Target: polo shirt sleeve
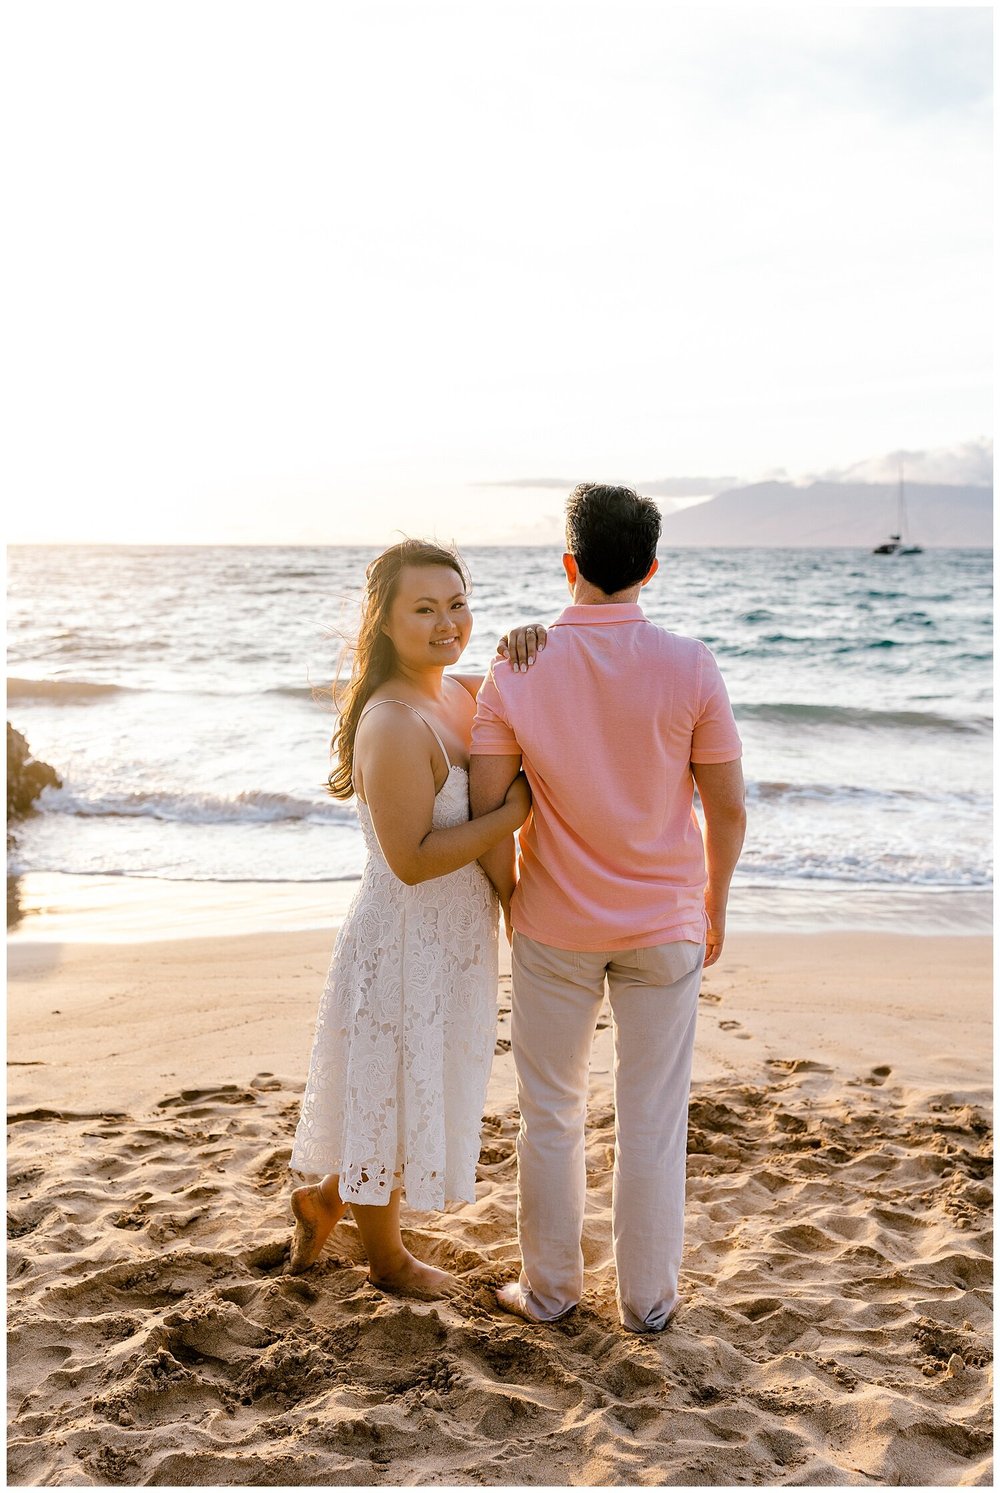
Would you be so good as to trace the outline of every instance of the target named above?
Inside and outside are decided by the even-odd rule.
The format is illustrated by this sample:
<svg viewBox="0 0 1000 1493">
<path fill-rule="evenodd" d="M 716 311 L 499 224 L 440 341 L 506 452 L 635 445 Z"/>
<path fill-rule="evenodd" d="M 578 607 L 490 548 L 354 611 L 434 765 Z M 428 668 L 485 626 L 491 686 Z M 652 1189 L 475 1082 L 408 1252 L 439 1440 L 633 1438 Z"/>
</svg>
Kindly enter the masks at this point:
<svg viewBox="0 0 1000 1493">
<path fill-rule="evenodd" d="M 699 707 L 692 734 L 691 762 L 697 764 L 723 763 L 739 759 L 742 755 L 742 745 L 725 684 L 714 656 L 703 643 L 700 648 L 699 694 Z"/>
<path fill-rule="evenodd" d="M 495 680 L 492 667 L 479 690 L 477 698 L 477 708 L 472 728 L 471 755 L 513 755 L 521 753 L 521 749 L 507 717 L 504 702 Z"/>
</svg>

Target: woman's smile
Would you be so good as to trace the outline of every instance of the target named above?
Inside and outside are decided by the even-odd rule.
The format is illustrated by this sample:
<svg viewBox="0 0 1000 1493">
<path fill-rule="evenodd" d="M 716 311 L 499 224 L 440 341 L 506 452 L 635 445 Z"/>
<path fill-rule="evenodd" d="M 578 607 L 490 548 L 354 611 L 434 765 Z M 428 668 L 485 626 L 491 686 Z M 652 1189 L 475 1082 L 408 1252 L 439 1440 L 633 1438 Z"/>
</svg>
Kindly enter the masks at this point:
<svg viewBox="0 0 1000 1493">
<path fill-rule="evenodd" d="M 399 574 L 395 594 L 382 625 L 383 632 L 388 635 L 400 665 L 420 671 L 436 666 L 440 669 L 457 661 L 467 645 L 472 627 L 472 618 L 465 589 L 455 589 L 460 577 L 450 565 L 404 566 Z M 430 662 L 428 651 L 448 657 Z"/>
</svg>

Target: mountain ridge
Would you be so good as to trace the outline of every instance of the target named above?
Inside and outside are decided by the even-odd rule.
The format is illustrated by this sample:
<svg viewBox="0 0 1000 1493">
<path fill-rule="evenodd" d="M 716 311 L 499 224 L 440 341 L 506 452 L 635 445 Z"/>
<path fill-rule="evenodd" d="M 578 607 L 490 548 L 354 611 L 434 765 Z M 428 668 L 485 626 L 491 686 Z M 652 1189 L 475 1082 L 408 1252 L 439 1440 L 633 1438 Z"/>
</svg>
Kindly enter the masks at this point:
<svg viewBox="0 0 1000 1493">
<path fill-rule="evenodd" d="M 669 545 L 710 545 L 714 547 L 874 547 L 896 530 L 897 485 L 820 480 L 802 486 L 782 481 L 767 481 L 729 489 L 704 502 L 663 517 L 663 541 Z M 906 483 L 907 539 L 926 548 L 992 547 L 992 487 L 982 485 Z"/>
</svg>

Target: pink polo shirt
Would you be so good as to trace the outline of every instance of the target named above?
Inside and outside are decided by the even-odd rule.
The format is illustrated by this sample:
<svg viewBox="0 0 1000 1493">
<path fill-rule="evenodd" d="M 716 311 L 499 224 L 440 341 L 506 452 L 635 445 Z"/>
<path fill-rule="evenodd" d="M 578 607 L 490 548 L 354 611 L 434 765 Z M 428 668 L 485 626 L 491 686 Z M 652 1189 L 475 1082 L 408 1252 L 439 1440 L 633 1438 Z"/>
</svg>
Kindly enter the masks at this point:
<svg viewBox="0 0 1000 1493">
<path fill-rule="evenodd" d="M 703 902 L 706 871 L 701 829 L 694 814 L 691 763 L 720 763 L 741 757 L 741 744 L 725 686 L 713 655 L 702 642 L 669 632 L 647 621 L 638 604 L 570 605 L 550 628 L 546 649 L 526 674 L 516 673 L 506 661 L 495 661 L 479 693 L 471 747 L 472 755 L 521 754 L 533 796 L 533 810 L 520 835 L 520 877 L 511 908 L 516 931 L 556 948 L 590 951 L 644 947 L 677 940 L 703 941 L 707 925 Z"/>
</svg>

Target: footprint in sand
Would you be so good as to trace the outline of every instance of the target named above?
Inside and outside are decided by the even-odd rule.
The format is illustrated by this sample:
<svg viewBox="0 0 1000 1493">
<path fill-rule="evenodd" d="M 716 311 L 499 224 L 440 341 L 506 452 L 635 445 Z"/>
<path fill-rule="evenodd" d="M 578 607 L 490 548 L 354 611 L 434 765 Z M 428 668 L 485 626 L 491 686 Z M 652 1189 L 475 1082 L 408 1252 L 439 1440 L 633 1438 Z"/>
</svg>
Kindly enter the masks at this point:
<svg viewBox="0 0 1000 1493">
<path fill-rule="evenodd" d="M 280 1079 L 276 1078 L 274 1074 L 268 1071 L 263 1071 L 251 1078 L 249 1087 L 253 1090 L 260 1092 L 267 1092 L 280 1090 L 282 1086 Z"/>
<path fill-rule="evenodd" d="M 893 1071 L 889 1065 L 882 1064 L 874 1067 L 864 1077 L 847 1080 L 847 1084 L 852 1087 L 863 1086 L 881 1087 Z"/>
<path fill-rule="evenodd" d="M 768 1058 L 765 1065 L 781 1073 L 790 1075 L 808 1072 L 813 1072 L 829 1074 L 835 1070 L 828 1065 L 817 1061 L 806 1059 L 778 1059 Z"/>
<path fill-rule="evenodd" d="M 740 1023 L 734 1020 L 721 1020 L 719 1024 L 720 1029 L 726 1031 L 730 1031 L 738 1038 L 744 1040 L 749 1040 L 751 1034 L 743 1029 Z"/>
</svg>

